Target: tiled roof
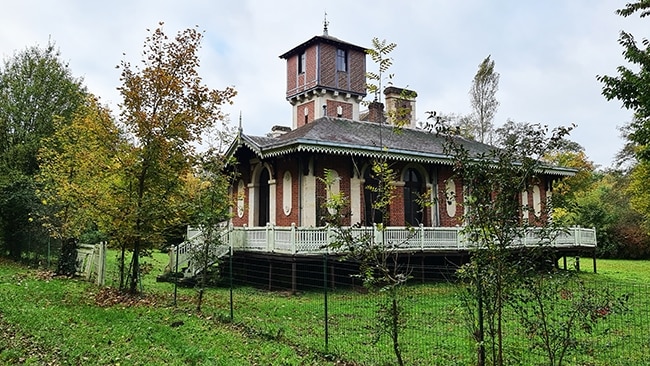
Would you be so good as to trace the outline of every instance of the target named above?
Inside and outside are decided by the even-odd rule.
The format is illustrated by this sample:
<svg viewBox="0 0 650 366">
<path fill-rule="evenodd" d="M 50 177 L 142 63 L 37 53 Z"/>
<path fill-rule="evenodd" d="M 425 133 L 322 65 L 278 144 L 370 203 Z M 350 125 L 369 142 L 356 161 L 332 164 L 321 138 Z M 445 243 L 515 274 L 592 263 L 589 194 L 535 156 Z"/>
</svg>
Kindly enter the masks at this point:
<svg viewBox="0 0 650 366">
<path fill-rule="evenodd" d="M 301 151 L 342 155 L 364 156 L 373 158 L 384 156 L 392 160 L 419 162 L 426 163 L 452 164 L 452 160 L 444 151 L 445 137 L 420 129 L 404 128 L 394 132 L 393 126 L 371 122 L 356 121 L 338 118 L 322 117 L 308 124 L 277 137 L 265 137 L 240 134 L 227 153 L 231 156 L 242 145 L 247 147 L 261 158 L 280 156 Z M 494 148 L 482 143 L 455 136 L 471 155 L 480 155 Z M 555 175 L 572 175 L 576 172 L 570 169 L 560 168 L 551 168 L 545 172 Z"/>
</svg>

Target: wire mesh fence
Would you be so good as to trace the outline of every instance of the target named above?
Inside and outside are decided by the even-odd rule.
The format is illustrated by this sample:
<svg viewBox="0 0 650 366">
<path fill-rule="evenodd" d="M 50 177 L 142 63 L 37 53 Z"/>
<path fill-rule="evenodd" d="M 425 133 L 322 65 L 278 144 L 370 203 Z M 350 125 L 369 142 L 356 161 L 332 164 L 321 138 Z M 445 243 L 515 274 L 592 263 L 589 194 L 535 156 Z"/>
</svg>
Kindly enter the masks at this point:
<svg viewBox="0 0 650 366">
<path fill-rule="evenodd" d="M 219 275 L 217 285 L 209 289 L 202 311 L 224 322 L 230 322 L 245 334 L 287 344 L 298 350 L 309 350 L 341 364 L 358 365 L 396 365 L 394 343 L 386 323 L 386 310 L 392 302 L 391 293 L 365 288 L 359 276 L 359 264 L 327 255 L 309 257 L 246 255 L 235 253 L 233 257 L 225 256 L 218 265 Z M 478 346 L 466 317 L 467 311 L 459 298 L 464 288 L 457 282 L 449 279 L 452 269 L 443 262 L 417 261 L 411 263 L 411 278 L 397 293 L 399 309 L 398 345 L 406 365 L 476 365 Z M 571 329 L 571 324 L 559 330 L 576 333 L 575 340 L 571 340 L 570 351 L 563 358 L 562 365 L 650 365 L 650 285 L 608 280 L 596 275 L 583 273 L 584 285 L 595 292 L 609 292 L 616 298 L 625 298 L 624 310 L 603 314 L 593 329 Z M 549 365 L 549 357 L 531 331 L 522 325 L 512 307 L 504 306 L 503 347 L 505 365 Z M 119 258 L 114 258 L 107 267 L 107 286 L 119 285 Z M 194 287 L 197 282 L 195 277 L 189 284 Z M 179 301 L 193 301 L 187 296 Z"/>
<path fill-rule="evenodd" d="M 321 257 L 303 261 L 248 258 L 231 261 L 227 257 L 221 265 L 221 286 L 211 292 L 213 310 L 220 318 L 231 320 L 253 335 L 277 340 L 301 349 L 315 350 L 328 357 L 358 365 L 395 365 L 394 343 L 389 330 L 385 325 L 387 304 L 393 300 L 388 293 L 365 288 L 358 277 L 358 266 L 354 263 L 337 261 L 333 258 Z M 465 316 L 466 310 L 458 299 L 462 287 L 453 281 L 419 281 L 414 275 L 409 284 L 401 288 L 397 296 L 400 312 L 398 343 L 406 365 L 467 365 L 476 363 L 478 347 Z M 591 330 L 562 329 L 578 334 L 562 364 L 569 365 L 635 365 L 650 364 L 650 288 L 646 285 L 622 283 L 606 283 L 588 278 L 587 285 L 598 291 L 608 290 L 617 296 L 626 298 L 625 311 L 608 314 Z M 542 348 L 535 346 L 535 340 L 529 329 L 524 328 L 510 308 L 505 307 L 503 327 L 505 364 L 514 365 L 548 364 L 548 356 Z M 444 273 L 437 265 L 420 270 Z"/>
</svg>

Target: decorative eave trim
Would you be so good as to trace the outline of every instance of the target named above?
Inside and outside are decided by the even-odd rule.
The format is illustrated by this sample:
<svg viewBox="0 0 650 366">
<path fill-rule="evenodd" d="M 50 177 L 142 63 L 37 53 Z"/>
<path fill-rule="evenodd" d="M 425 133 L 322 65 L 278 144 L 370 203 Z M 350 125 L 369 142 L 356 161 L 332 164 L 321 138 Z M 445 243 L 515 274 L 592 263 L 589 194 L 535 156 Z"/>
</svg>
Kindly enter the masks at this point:
<svg viewBox="0 0 650 366">
<path fill-rule="evenodd" d="M 362 156 L 362 157 L 375 158 L 385 157 L 391 160 L 411 162 L 432 163 L 451 165 L 452 163 L 448 156 L 436 154 L 429 154 L 423 153 L 415 154 L 411 151 L 394 149 L 387 150 L 376 146 L 369 146 L 363 147 L 359 146 L 353 147 L 340 144 L 325 143 L 310 141 L 299 141 L 287 146 L 271 146 L 261 151 L 259 156 L 262 158 L 276 157 L 296 152 L 304 152 L 328 154 Z"/>
<path fill-rule="evenodd" d="M 298 140 L 292 143 L 285 145 L 280 144 L 275 146 L 261 147 L 251 139 L 245 135 L 242 134 L 237 136 L 227 153 L 227 157 L 232 157 L 241 146 L 245 146 L 251 150 L 256 156 L 262 159 L 277 157 L 297 152 L 303 152 L 327 154 L 360 156 L 370 158 L 379 158 L 384 157 L 395 161 L 399 161 L 419 163 L 433 163 L 445 165 L 453 165 L 453 160 L 447 155 L 427 153 L 419 153 L 415 154 L 411 151 L 396 149 L 386 149 L 376 146 L 352 146 L 340 144 L 326 143 L 318 141 L 308 140 Z M 543 166 L 535 170 L 536 173 L 547 175 L 565 177 L 573 176 L 577 173 L 576 169 L 560 167 Z"/>
<path fill-rule="evenodd" d="M 262 151 L 260 146 L 258 145 L 248 137 L 242 134 L 238 134 L 233 141 L 227 150 L 225 154 L 226 158 L 232 158 L 239 149 L 243 146 L 247 147 L 257 156 L 261 158 L 263 157 Z"/>
<path fill-rule="evenodd" d="M 556 167 L 540 167 L 542 168 L 535 169 L 535 173 L 548 175 L 552 175 L 566 177 L 574 176 L 577 174 L 578 170 L 572 168 Z"/>
</svg>

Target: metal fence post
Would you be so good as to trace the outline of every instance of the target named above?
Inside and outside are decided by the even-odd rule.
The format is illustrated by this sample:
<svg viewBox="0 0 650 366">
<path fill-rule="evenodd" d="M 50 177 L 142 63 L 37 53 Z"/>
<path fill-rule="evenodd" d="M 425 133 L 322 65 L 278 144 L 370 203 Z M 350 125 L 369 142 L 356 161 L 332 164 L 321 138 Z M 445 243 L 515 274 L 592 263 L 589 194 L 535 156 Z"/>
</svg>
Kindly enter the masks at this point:
<svg viewBox="0 0 650 366">
<path fill-rule="evenodd" d="M 230 290 L 229 288 L 230 304 L 230 322 L 232 323 L 234 320 L 234 315 L 233 294 L 233 248 L 231 244 L 230 248 L 229 267 L 229 284 Z"/>
<path fill-rule="evenodd" d="M 328 260 L 328 255 L 326 251 L 323 255 L 323 277 L 324 299 L 324 322 L 325 352 L 328 353 L 329 328 L 328 321 L 328 275 L 327 277 L 328 268 L 327 264 Z"/>
</svg>

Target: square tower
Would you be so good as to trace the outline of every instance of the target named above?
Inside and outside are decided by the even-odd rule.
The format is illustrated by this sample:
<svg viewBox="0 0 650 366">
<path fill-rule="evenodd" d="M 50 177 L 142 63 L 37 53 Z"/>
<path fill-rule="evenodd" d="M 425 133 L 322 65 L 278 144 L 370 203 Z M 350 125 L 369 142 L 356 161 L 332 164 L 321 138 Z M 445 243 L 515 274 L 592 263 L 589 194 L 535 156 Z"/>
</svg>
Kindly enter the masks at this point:
<svg viewBox="0 0 650 366">
<path fill-rule="evenodd" d="M 286 52 L 279 57 L 287 61 L 287 83 L 286 98 L 293 107 L 293 129 L 300 127 L 318 118 L 326 116 L 358 120 L 360 103 L 366 94 L 366 49 L 362 47 L 345 42 L 329 35 L 325 31 L 322 36 L 316 36 Z"/>
</svg>

